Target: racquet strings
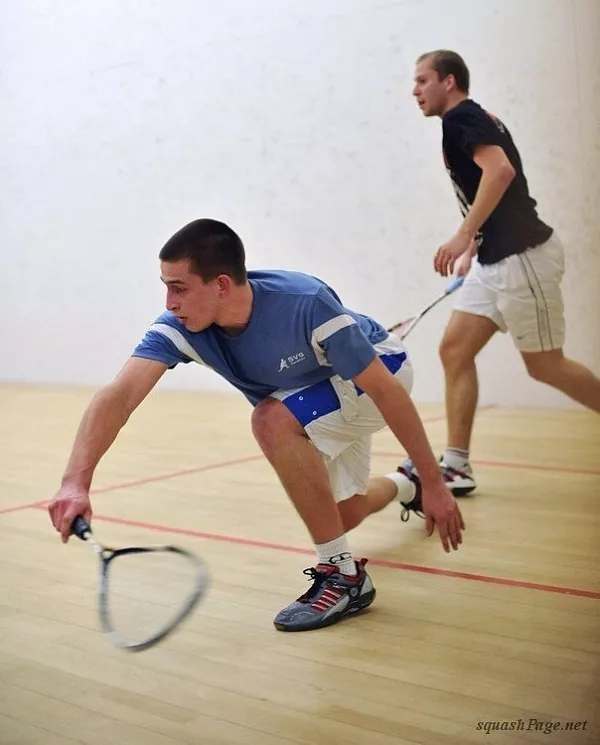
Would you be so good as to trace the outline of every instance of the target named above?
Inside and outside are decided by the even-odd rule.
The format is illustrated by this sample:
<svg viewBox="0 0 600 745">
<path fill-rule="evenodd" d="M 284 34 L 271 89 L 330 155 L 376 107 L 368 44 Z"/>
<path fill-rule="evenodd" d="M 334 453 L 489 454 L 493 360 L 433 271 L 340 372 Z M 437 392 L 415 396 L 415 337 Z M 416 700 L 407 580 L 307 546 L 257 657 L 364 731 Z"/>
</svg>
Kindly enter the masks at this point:
<svg viewBox="0 0 600 745">
<path fill-rule="evenodd" d="M 154 550 L 137 553 L 127 553 L 117 554 L 108 562 L 104 582 L 104 601 L 106 605 L 110 630 L 116 634 L 124 644 L 136 645 L 149 639 L 174 623 L 182 611 L 188 607 L 198 589 L 199 581 L 198 568 L 187 556 L 171 551 Z"/>
</svg>

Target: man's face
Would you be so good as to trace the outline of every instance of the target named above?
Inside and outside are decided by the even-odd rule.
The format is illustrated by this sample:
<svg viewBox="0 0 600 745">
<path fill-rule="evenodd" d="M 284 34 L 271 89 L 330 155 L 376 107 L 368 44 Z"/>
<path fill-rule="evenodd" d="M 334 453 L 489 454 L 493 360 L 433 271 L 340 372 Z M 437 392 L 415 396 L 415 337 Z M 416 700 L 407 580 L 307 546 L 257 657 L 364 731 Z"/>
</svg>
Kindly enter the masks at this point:
<svg viewBox="0 0 600 745">
<path fill-rule="evenodd" d="M 192 272 L 188 258 L 174 262 L 161 262 L 161 279 L 167 287 L 166 308 L 174 313 L 187 329 L 194 332 L 202 331 L 215 322 L 222 295 L 222 275 L 206 284 L 199 275 Z"/>
<path fill-rule="evenodd" d="M 448 94 L 453 85 L 453 76 L 449 76 L 441 81 L 438 74 L 432 66 L 430 58 L 426 58 L 417 64 L 414 78 L 415 82 L 413 93 L 421 110 L 425 116 L 440 116 L 445 112 L 448 101 Z"/>
</svg>

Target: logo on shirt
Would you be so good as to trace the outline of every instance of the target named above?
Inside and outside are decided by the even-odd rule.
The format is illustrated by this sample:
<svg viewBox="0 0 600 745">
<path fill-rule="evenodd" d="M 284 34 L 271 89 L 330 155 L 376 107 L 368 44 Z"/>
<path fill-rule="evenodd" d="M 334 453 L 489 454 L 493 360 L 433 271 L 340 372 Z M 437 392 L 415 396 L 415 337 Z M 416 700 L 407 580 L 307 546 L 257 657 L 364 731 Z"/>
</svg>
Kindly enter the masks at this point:
<svg viewBox="0 0 600 745">
<path fill-rule="evenodd" d="M 285 369 L 288 369 L 293 366 L 304 361 L 305 359 L 305 354 L 302 352 L 296 353 L 298 354 L 291 355 L 286 358 L 281 358 L 279 372 L 281 372 Z"/>
<path fill-rule="evenodd" d="M 502 121 L 495 115 L 489 111 L 485 111 L 486 115 L 491 119 L 502 134 L 506 134 L 506 128 Z"/>
<path fill-rule="evenodd" d="M 445 162 L 447 172 L 450 177 L 453 188 L 458 201 L 460 210 L 463 216 L 465 218 L 471 208 L 471 204 L 468 199 L 456 175 L 452 169 L 444 151 L 444 164 Z M 474 241 L 479 248 L 482 244 L 484 238 L 480 229 L 476 234 Z"/>
</svg>

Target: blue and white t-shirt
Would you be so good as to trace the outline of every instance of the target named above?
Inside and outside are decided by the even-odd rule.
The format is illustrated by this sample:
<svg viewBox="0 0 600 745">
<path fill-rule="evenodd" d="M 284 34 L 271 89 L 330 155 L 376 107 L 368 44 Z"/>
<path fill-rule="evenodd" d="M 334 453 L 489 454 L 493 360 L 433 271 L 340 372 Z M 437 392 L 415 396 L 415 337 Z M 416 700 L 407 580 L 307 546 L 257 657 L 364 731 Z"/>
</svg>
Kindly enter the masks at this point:
<svg viewBox="0 0 600 745">
<path fill-rule="evenodd" d="M 131 355 L 162 362 L 170 367 L 192 361 L 208 366 L 242 392 L 253 405 L 277 391 L 304 388 L 328 379 L 335 374 L 348 381 L 364 370 L 376 356 L 374 345 L 384 340 L 389 334 L 382 326 L 367 316 L 352 311 L 344 307 L 334 290 L 317 278 L 305 274 L 280 270 L 248 271 L 248 278 L 253 294 L 252 312 L 248 325 L 241 334 L 232 337 L 215 324 L 200 332 L 191 332 L 170 312 L 163 313 L 148 330 Z"/>
</svg>

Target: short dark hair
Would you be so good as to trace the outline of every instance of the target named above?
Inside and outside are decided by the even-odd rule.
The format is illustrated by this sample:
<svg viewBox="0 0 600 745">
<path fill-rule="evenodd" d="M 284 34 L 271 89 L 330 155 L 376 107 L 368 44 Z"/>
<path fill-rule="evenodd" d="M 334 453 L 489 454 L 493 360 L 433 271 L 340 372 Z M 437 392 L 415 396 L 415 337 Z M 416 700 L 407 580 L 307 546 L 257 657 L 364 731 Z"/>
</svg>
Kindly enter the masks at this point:
<svg viewBox="0 0 600 745">
<path fill-rule="evenodd" d="M 213 219 L 203 218 L 190 222 L 173 235 L 162 248 L 159 253 L 159 260 L 166 262 L 173 262 L 185 259 L 189 260 L 193 272 L 201 277 L 205 283 L 209 283 L 222 273 L 231 277 L 235 284 L 244 284 L 247 279 L 244 245 L 238 235 L 226 224 Z"/>
<path fill-rule="evenodd" d="M 470 85 L 470 75 L 469 70 L 462 57 L 454 51 L 443 50 L 436 50 L 422 54 L 417 61 L 419 63 L 427 59 L 431 59 L 432 67 L 437 73 L 440 80 L 446 79 L 449 75 L 453 75 L 455 80 L 457 89 L 462 92 L 468 94 Z"/>
</svg>

